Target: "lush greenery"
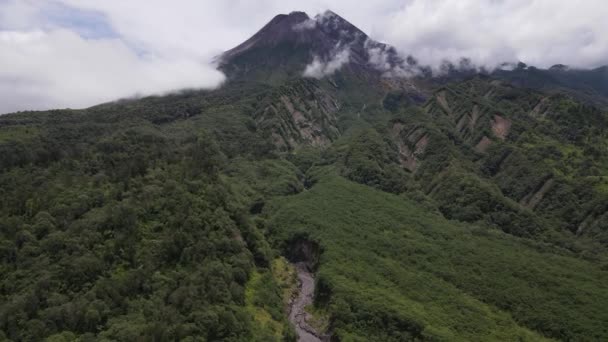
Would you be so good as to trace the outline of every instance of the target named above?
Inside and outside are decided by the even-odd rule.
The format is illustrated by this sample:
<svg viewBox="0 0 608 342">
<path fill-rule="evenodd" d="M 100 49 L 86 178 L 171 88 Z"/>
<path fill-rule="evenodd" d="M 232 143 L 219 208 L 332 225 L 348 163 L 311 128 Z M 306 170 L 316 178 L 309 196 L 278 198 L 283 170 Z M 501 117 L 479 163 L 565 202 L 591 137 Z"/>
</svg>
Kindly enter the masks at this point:
<svg viewBox="0 0 608 342">
<path fill-rule="evenodd" d="M 231 173 L 227 158 L 236 150 L 243 156 L 254 147 L 256 152 L 265 153 L 251 141 L 265 141 L 250 132 L 251 140 L 234 141 L 240 145 L 221 144 L 216 141 L 232 141 L 231 132 L 245 137 L 249 131 L 237 116 L 216 118 L 212 111 L 189 122 L 187 129 L 175 116 L 187 115 L 179 109 L 200 106 L 214 99 L 203 93 L 189 93 L 161 99 L 153 98 L 121 104 L 110 104 L 80 112 L 25 113 L 3 117 L 2 137 L 0 235 L 0 336 L 11 340 L 38 341 L 47 338 L 52 341 L 91 340 L 264 340 L 273 330 L 258 327 L 256 311 L 250 307 L 269 308 L 281 329 L 279 338 L 293 336 L 282 314 L 282 299 L 263 294 L 277 286 L 265 281 L 256 285 L 256 276 L 266 274 L 275 255 L 248 217 L 248 208 L 242 205 L 225 175 Z M 201 130 L 212 119 L 217 129 L 228 128 L 211 134 Z M 163 111 L 158 104 L 164 104 L 173 112 Z M 163 123 L 167 116 L 173 116 L 168 123 Z M 113 112 L 114 118 L 105 117 Z"/>
<path fill-rule="evenodd" d="M 594 263 L 578 259 L 570 252 L 548 245 L 515 238 L 483 227 L 458 224 L 447 221 L 439 215 L 430 213 L 407 196 L 397 196 L 352 183 L 334 175 L 332 171 L 318 171 L 320 179 L 311 190 L 288 198 L 277 199 L 267 211 L 268 225 L 279 243 L 304 236 L 322 247 L 318 272 L 318 305 L 330 310 L 334 335 L 344 340 L 398 341 L 416 338 L 450 340 L 542 340 L 540 335 L 565 340 L 604 340 L 608 335 L 605 324 L 608 317 L 604 306 L 608 301 L 606 272 Z"/>
<path fill-rule="evenodd" d="M 608 340 L 607 250 L 608 244 L 608 115 L 598 107 L 578 102 L 578 92 L 547 93 L 521 88 L 482 75 L 453 82 L 409 79 L 416 87 L 367 73 L 345 70 L 323 80 L 300 79 L 292 68 L 297 59 L 290 60 L 269 77 L 267 68 L 254 69 L 258 59 L 244 61 L 253 73 L 212 92 L 198 91 L 110 103 L 87 109 L 16 113 L 0 118 L 0 340 L 27 341 L 131 341 L 135 340 L 248 341 L 295 340 L 294 331 L 287 322 L 286 308 L 295 288 L 294 270 L 282 256 L 290 257 L 295 243 L 310 243 L 316 246 L 317 293 L 312 311 L 317 326 L 343 341 L 462 340 Z"/>
</svg>

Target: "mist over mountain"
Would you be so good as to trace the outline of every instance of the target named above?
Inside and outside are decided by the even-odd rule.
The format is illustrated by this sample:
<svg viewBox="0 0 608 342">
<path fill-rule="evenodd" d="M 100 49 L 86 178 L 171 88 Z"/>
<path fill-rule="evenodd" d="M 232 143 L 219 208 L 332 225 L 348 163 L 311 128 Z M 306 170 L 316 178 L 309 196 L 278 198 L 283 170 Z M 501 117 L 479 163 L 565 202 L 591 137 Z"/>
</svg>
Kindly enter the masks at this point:
<svg viewBox="0 0 608 342">
<path fill-rule="evenodd" d="M 0 292 L 0 340 L 17 341 L 472 341 L 512 340 L 525 341 L 600 341 L 608 339 L 608 68 L 582 69 L 560 64 L 544 69 L 509 60 L 493 68 L 475 65 L 470 58 L 438 65 L 419 57 L 419 51 L 403 51 L 373 38 L 331 10 L 312 17 L 299 11 L 276 16 L 243 43 L 216 56 L 215 63 L 224 80 L 221 87 L 120 100 L 78 110 L 25 111 L 0 116 Z"/>
<path fill-rule="evenodd" d="M 260 68 L 265 68 L 265 74 L 275 74 L 279 72 L 300 72 L 289 76 L 321 78 L 330 75 L 343 68 L 356 72 L 367 73 L 382 73 L 386 76 L 398 76 L 403 77 L 412 76 L 421 72 L 412 65 L 416 63 L 410 58 L 409 63 L 399 56 L 394 48 L 371 39 L 362 31 L 338 15 L 329 10 L 312 18 L 302 12 L 293 12 L 288 15 L 278 15 L 252 37 L 240 45 L 226 52 L 220 57 L 221 69 L 232 78 L 257 72 Z"/>
<path fill-rule="evenodd" d="M 320 78 L 331 75 L 341 69 L 359 74 L 373 75 L 388 79 L 421 79 L 437 82 L 468 78 L 477 74 L 489 75 L 515 83 L 519 86 L 553 92 L 567 92 L 575 95 L 581 100 L 606 106 L 605 98 L 608 94 L 608 77 L 605 67 L 590 69 L 571 68 L 561 63 L 545 69 L 529 66 L 522 62 L 505 62 L 488 67 L 475 65 L 470 59 L 462 58 L 458 61 L 444 61 L 440 66 L 432 66 L 416 59 L 416 51 L 399 52 L 394 47 L 375 41 L 362 31 L 334 12 L 327 11 L 312 18 L 303 12 L 293 12 L 287 15 L 283 14 L 277 16 L 248 40 L 219 57 L 220 67 L 230 78 L 248 76 L 260 72 L 265 77 L 307 77 Z"/>
</svg>

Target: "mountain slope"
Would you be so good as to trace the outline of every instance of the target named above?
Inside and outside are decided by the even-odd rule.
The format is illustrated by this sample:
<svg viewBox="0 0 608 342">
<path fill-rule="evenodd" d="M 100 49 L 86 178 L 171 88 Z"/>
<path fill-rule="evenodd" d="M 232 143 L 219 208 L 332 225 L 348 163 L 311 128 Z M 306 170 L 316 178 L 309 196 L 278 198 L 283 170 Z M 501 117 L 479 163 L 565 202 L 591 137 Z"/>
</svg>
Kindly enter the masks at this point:
<svg viewBox="0 0 608 342">
<path fill-rule="evenodd" d="M 300 261 L 303 252 L 318 281 L 311 314 L 325 331 L 342 340 L 605 340 L 608 336 L 606 282 L 608 235 L 607 114 L 596 101 L 582 102 L 580 95 L 593 87 L 595 100 L 603 97 L 594 71 L 555 76 L 565 70 L 551 70 L 551 82 L 532 83 L 536 73 L 529 68 L 501 73 L 448 75 L 440 79 L 432 78 L 412 59 L 400 58 L 393 48 L 376 42 L 331 11 L 313 18 L 299 12 L 278 16 L 246 42 L 221 56 L 220 67 L 230 78 L 222 88 L 212 91 L 196 91 L 102 104 L 88 109 L 14 113 L 0 118 L 0 338 L 17 341 L 61 340 L 201 340 L 262 341 L 297 340 L 285 309 L 298 284 L 286 259 Z M 555 93 L 557 81 L 565 91 Z"/>
<path fill-rule="evenodd" d="M 240 45 L 226 52 L 219 57 L 220 69 L 232 79 L 260 80 L 267 82 L 279 82 L 289 78 L 300 77 L 308 70 L 308 76 L 317 78 L 331 74 L 337 70 L 350 71 L 354 77 L 375 78 L 384 72 L 406 74 L 415 64 L 414 59 L 403 60 L 392 47 L 372 40 L 362 31 L 338 15 L 329 10 L 312 18 L 301 12 L 293 12 L 288 15 L 278 15 L 252 37 Z"/>
<path fill-rule="evenodd" d="M 608 200 L 604 191 L 605 176 L 601 170 L 605 169 L 607 160 L 604 150 L 607 142 L 605 127 L 607 116 L 596 108 L 578 103 L 570 97 L 559 95 L 549 95 L 515 88 L 511 85 L 477 78 L 439 90 L 425 107 L 431 115 L 447 118 L 450 132 L 459 140 L 463 152 L 474 153 L 467 158 L 461 155 L 459 159 L 469 159 L 478 165 L 470 168 L 471 173 L 479 175 L 483 182 L 490 182 L 496 185 L 501 193 L 524 209 L 551 221 L 550 226 L 584 237 L 585 229 L 581 226 L 587 215 L 595 216 L 605 211 L 605 204 Z M 601 231 L 589 232 L 595 241 L 604 242 Z"/>
<path fill-rule="evenodd" d="M 317 272 L 319 279 L 318 305 L 326 306 L 332 316 L 335 335 L 342 340 L 398 341 L 420 339 L 427 340 L 517 340 L 536 341 L 544 339 L 536 331 L 548 337 L 565 340 L 601 339 L 607 333 L 602 324 L 608 319 L 601 303 L 606 301 L 605 274 L 595 263 L 574 258 L 571 254 L 541 244 L 529 243 L 477 226 L 467 226 L 447 221 L 436 214 L 429 213 L 410 199 L 388 194 L 346 181 L 329 173 L 321 176 L 311 190 L 291 197 L 277 199 L 268 211 L 270 227 L 282 241 L 305 239 L 318 243 L 322 252 Z M 572 312 L 586 313 L 579 317 Z"/>
<path fill-rule="evenodd" d="M 500 70 L 493 71 L 493 76 L 501 78 L 519 86 L 552 92 L 571 94 L 577 97 L 579 100 L 604 107 L 608 107 L 608 65 L 590 70 L 576 69 L 571 69 L 563 65 L 556 65 L 546 70 L 521 65 L 512 71 Z"/>
</svg>

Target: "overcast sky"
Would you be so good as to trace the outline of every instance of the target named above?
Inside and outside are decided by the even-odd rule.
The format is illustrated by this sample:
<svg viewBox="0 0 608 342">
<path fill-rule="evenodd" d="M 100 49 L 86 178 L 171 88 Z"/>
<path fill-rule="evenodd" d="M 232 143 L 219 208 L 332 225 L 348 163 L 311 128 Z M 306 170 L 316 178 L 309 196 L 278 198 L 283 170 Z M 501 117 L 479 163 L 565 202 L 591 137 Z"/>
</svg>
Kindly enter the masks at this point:
<svg viewBox="0 0 608 342">
<path fill-rule="evenodd" d="M 312 16 L 329 8 L 368 33 L 372 38 L 394 45 L 403 53 L 414 55 L 421 63 L 435 65 L 446 59 L 457 60 L 462 57 L 468 57 L 478 64 L 491 67 L 503 61 L 522 61 L 542 68 L 561 63 L 577 67 L 593 67 L 608 64 L 608 2 L 601 0 L 375 0 L 362 1 L 340 0 L 18 0 L 0 0 L 0 113 L 29 109 L 80 108 L 119 98 L 137 95 L 156 94 L 183 88 L 210 88 L 219 86 L 225 77 L 209 64 L 212 57 L 238 44 L 253 34 L 276 14 L 302 10 Z"/>
</svg>

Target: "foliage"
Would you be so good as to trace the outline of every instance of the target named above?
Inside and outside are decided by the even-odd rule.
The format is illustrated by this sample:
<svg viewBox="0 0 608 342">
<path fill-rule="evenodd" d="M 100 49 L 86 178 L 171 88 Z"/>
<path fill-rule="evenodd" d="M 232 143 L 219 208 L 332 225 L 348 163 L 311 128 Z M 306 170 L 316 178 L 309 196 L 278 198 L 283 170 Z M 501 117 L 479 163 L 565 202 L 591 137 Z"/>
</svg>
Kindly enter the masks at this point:
<svg viewBox="0 0 608 342">
<path fill-rule="evenodd" d="M 608 301 L 604 272 L 594 263 L 578 259 L 568 252 L 547 245 L 519 239 L 485 228 L 452 223 L 435 214 L 430 214 L 409 200 L 352 183 L 331 174 L 324 177 L 309 191 L 290 197 L 277 199 L 267 210 L 269 224 L 278 242 L 306 233 L 323 247 L 318 274 L 318 297 L 328 299 L 317 304 L 326 307 L 332 318 L 332 328 L 338 339 L 396 341 L 415 339 L 464 340 L 494 340 L 517 339 L 534 341 L 543 339 L 536 331 L 548 337 L 566 340 L 606 338 L 603 326 L 607 319 L 604 308 Z"/>
<path fill-rule="evenodd" d="M 251 73 L 212 92 L 194 91 L 115 102 L 75 111 L 24 112 L 0 117 L 0 338 L 18 341 L 205 340 L 249 341 L 295 340 L 294 330 L 288 325 L 285 308 L 296 287 L 294 271 L 280 254 L 290 257 L 293 240 L 310 239 L 319 244 L 317 290 L 312 315 L 337 338 L 344 340 L 543 340 L 606 340 L 606 249 L 608 245 L 607 116 L 601 109 L 575 100 L 582 97 L 597 105 L 598 93 L 565 92 L 576 95 L 545 93 L 514 86 L 483 75 L 466 79 L 412 80 L 409 86 L 346 69 L 322 80 L 300 78 L 293 65 L 309 57 L 300 50 L 277 70 L 247 68 L 253 64 L 275 65 L 261 50 L 238 62 Z M 555 90 L 544 72 L 520 70 L 510 75 L 532 77 L 534 88 Z M 558 79 L 575 78 L 599 92 L 601 88 L 592 74 L 571 73 Z M 509 123 L 508 132 L 496 133 L 497 120 Z M 294 53 L 286 46 L 278 46 L 279 54 Z"/>
<path fill-rule="evenodd" d="M 124 127 L 118 130 L 103 128 L 91 137 L 78 130 L 70 137 L 51 126 L 28 143 L 50 142 L 40 148 L 57 150 L 52 159 L 40 159 L 35 156 L 21 164 L 4 160 L 0 182 L 3 194 L 0 216 L 1 281 L 0 328 L 8 339 L 25 341 L 90 339 L 131 341 L 139 339 L 152 340 L 197 339 L 210 340 L 250 340 L 254 333 L 254 317 L 246 307 L 245 288 L 254 266 L 254 257 L 243 237 L 254 244 L 259 236 L 242 212 L 219 171 L 226 168 L 226 158 L 211 134 L 173 136 L 149 125 Z M 80 117 L 82 130 L 91 125 L 91 117 Z M 9 143 L 3 145 L 15 156 L 20 151 Z M 257 305 L 272 298 L 265 296 Z"/>
</svg>

